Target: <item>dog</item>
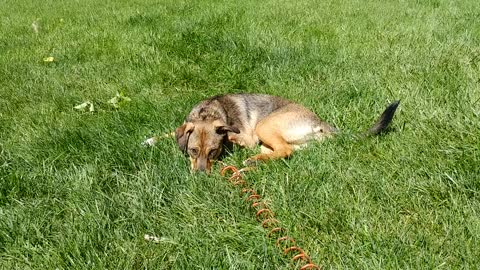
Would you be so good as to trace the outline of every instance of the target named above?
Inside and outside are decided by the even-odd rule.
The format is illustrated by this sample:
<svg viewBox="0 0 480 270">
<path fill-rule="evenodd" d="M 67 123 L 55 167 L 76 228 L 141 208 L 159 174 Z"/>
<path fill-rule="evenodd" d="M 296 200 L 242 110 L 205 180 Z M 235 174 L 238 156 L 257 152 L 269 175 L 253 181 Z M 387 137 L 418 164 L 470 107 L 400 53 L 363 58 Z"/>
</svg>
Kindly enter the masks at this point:
<svg viewBox="0 0 480 270">
<path fill-rule="evenodd" d="M 180 150 L 189 156 L 192 170 L 210 172 L 213 162 L 218 159 L 222 152 L 226 143 L 232 143 L 251 149 L 260 143 L 261 147 L 260 154 L 255 155 L 244 161 L 244 165 L 251 165 L 263 161 L 289 157 L 293 151 L 303 147 L 311 140 L 321 140 L 339 134 L 339 130 L 321 119 L 314 113 L 302 105 L 280 97 L 263 94 L 227 94 L 209 98 L 196 105 L 187 116 L 185 122 L 174 131 L 177 144 Z M 398 100 L 388 106 L 377 121 L 364 135 L 377 135 L 386 129 L 390 123 L 399 104 Z"/>
</svg>

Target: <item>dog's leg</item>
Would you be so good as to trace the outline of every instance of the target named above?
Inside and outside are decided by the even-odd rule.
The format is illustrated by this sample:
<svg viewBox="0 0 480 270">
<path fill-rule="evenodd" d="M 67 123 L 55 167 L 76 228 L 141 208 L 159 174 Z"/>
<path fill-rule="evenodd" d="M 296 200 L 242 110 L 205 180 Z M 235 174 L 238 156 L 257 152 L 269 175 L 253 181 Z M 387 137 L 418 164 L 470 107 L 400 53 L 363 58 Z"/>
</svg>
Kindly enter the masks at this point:
<svg viewBox="0 0 480 270">
<path fill-rule="evenodd" d="M 233 133 L 228 135 L 228 140 L 233 143 L 237 144 L 243 147 L 250 148 L 254 148 L 258 143 L 258 138 L 253 134 L 246 135 L 241 133 L 239 134 L 233 134 Z"/>
<path fill-rule="evenodd" d="M 266 150 L 262 150 L 262 153 L 254 156 L 245 161 L 245 165 L 246 164 L 256 163 L 258 161 L 264 161 L 272 159 L 285 158 L 291 155 L 293 151 L 293 147 L 283 139 L 281 134 L 277 134 L 274 132 L 269 132 L 259 136 L 263 144 L 263 149 L 269 149 L 270 151 Z"/>
<path fill-rule="evenodd" d="M 260 148 L 260 152 L 263 154 L 270 154 L 274 151 L 270 148 L 265 146 L 266 145 L 261 145 Z"/>
<path fill-rule="evenodd" d="M 262 143 L 261 154 L 256 155 L 248 159 L 243 163 L 249 165 L 258 161 L 264 161 L 272 159 L 284 158 L 290 156 L 293 151 L 293 146 L 288 143 L 285 138 L 284 134 L 282 132 L 282 124 L 280 120 L 285 120 L 285 115 L 280 114 L 276 114 L 268 117 L 261 121 L 257 126 L 255 130 L 257 136 Z"/>
<path fill-rule="evenodd" d="M 259 122 L 255 128 L 255 132 L 263 146 L 272 151 L 265 151 L 246 160 L 244 164 L 249 164 L 272 159 L 285 158 L 290 156 L 294 150 L 298 149 L 305 145 L 308 141 L 322 139 L 331 135 L 333 128 L 326 123 L 322 121 L 312 112 L 300 105 L 296 104 L 290 104 L 274 112 Z"/>
</svg>

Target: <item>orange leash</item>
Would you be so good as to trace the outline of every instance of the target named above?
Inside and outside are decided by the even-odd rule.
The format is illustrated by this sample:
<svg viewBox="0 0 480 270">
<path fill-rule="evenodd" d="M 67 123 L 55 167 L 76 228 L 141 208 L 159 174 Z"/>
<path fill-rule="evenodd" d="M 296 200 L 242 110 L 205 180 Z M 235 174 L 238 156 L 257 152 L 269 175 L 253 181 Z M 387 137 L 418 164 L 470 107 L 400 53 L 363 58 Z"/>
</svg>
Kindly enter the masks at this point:
<svg viewBox="0 0 480 270">
<path fill-rule="evenodd" d="M 249 194 L 245 202 L 251 203 L 251 207 L 256 210 L 255 218 L 260 222 L 262 227 L 269 230 L 266 237 L 271 237 L 275 235 L 279 235 L 276 241 L 276 245 L 280 248 L 283 248 L 284 255 L 294 254 L 292 258 L 294 262 L 298 260 L 307 262 L 299 269 L 303 270 L 308 269 L 321 269 L 321 267 L 313 263 L 311 259 L 302 248 L 296 246 L 296 241 L 291 237 L 287 235 L 287 230 L 279 225 L 280 222 L 274 218 L 274 212 L 261 200 L 261 196 L 253 189 L 247 187 L 247 182 L 243 179 L 242 172 L 248 171 L 253 168 L 246 167 L 248 168 L 239 169 L 234 166 L 226 166 L 221 169 L 220 173 L 223 177 L 228 170 L 232 173 L 228 180 L 233 186 L 241 186 L 243 187 L 241 191 L 242 194 Z"/>
</svg>

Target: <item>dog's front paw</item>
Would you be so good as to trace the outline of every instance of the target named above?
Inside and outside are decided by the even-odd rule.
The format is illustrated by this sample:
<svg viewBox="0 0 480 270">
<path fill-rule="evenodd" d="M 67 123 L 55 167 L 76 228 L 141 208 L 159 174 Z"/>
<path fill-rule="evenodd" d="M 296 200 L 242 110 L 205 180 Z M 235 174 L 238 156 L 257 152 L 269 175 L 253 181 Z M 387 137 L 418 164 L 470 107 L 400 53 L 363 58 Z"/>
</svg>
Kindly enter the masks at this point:
<svg viewBox="0 0 480 270">
<path fill-rule="evenodd" d="M 149 138 L 142 142 L 142 146 L 149 147 L 153 146 L 158 142 L 158 138 L 156 137 L 152 137 L 150 138 Z"/>
</svg>

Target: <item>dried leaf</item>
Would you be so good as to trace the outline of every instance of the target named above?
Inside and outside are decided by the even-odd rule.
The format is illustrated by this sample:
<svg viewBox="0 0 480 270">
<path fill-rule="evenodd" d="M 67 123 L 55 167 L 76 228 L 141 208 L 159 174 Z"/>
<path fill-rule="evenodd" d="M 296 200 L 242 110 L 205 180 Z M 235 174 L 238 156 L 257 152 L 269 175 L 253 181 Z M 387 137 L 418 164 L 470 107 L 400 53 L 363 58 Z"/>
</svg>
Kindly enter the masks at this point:
<svg viewBox="0 0 480 270">
<path fill-rule="evenodd" d="M 31 27 L 34 33 L 37 34 L 38 34 L 40 27 L 38 19 L 36 20 L 34 20 L 31 25 Z"/>
<path fill-rule="evenodd" d="M 144 236 L 144 240 L 149 241 L 156 243 L 163 243 L 178 244 L 177 242 L 170 238 L 166 237 L 159 237 L 151 235 L 145 234 Z"/>
<path fill-rule="evenodd" d="M 85 111 L 89 110 L 87 111 L 92 112 L 94 111 L 94 106 L 92 102 L 88 101 L 85 102 L 74 107 L 74 109 L 76 109 L 81 111 Z"/>
<path fill-rule="evenodd" d="M 118 108 L 127 102 L 130 102 L 131 100 L 132 99 L 128 97 L 123 94 L 123 92 L 117 92 L 115 96 L 108 101 L 113 107 Z"/>
</svg>

